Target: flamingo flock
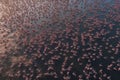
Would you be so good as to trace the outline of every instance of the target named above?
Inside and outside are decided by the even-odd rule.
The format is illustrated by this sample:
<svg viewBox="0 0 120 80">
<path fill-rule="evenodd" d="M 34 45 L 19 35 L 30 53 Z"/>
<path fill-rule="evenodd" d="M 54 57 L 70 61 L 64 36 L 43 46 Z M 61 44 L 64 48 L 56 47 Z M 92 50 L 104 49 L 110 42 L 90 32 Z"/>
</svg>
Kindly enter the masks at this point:
<svg viewBox="0 0 120 80">
<path fill-rule="evenodd" d="M 15 50 L 7 52 L 6 53 L 1 59 L 5 58 L 4 59 L 3 61 L 0 61 L 0 74 L 4 73 L 3 77 L 5 77 L 9 79 L 10 80 L 119 80 L 120 78 L 120 23 L 120 7 L 118 4 L 106 3 L 99 1 L 94 0 L 94 4 L 90 7 L 87 6 L 88 3 L 87 0 L 83 0 L 84 4 L 80 10 L 80 8 L 69 10 L 69 0 L 63 0 L 60 2 L 57 0 L 53 0 L 53 3 L 56 3 L 55 12 L 51 20 L 53 21 L 43 21 L 43 23 L 38 22 L 38 18 L 36 18 L 36 15 L 32 15 L 32 13 L 30 13 L 31 17 L 26 17 L 23 22 L 23 24 L 21 20 L 24 20 L 19 16 L 17 17 L 16 22 L 18 18 L 18 24 L 16 23 L 15 26 L 12 26 L 13 31 L 17 30 L 19 33 L 19 41 L 16 42 L 17 46 L 20 46 Z M 61 7 L 64 11 L 67 11 L 72 13 L 67 16 L 62 16 L 62 19 L 58 18 L 60 11 Z M 78 5 L 74 6 L 75 7 L 79 6 L 79 0 L 74 0 L 73 3 L 78 4 Z M 57 6 L 58 2 L 65 6 Z M 45 12 L 47 12 L 47 10 L 50 6 L 45 7 Z M 27 4 L 27 0 L 24 2 Z M 116 2 L 119 3 L 119 0 Z M 31 6 L 34 6 L 34 2 L 33 5 Z M 24 5 L 23 8 L 25 9 Z M 85 11 L 82 10 L 85 9 Z M 49 14 L 44 14 L 47 15 Z M 12 23 L 12 18 L 11 21 Z"/>
</svg>

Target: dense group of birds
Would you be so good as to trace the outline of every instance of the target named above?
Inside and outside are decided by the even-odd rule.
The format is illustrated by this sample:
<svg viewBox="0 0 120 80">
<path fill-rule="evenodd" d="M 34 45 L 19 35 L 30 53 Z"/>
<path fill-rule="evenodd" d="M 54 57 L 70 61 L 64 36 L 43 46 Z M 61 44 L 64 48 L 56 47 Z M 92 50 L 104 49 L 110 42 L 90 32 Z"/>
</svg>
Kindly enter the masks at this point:
<svg viewBox="0 0 120 80">
<path fill-rule="evenodd" d="M 16 29 L 18 34 L 19 32 L 19 37 L 17 37 L 17 42 L 16 40 L 17 48 L 15 48 L 15 49 L 5 53 L 4 56 L 0 57 L 1 61 L 0 62 L 0 69 L 1 79 L 6 78 L 10 80 L 120 80 L 120 24 L 120 7 L 119 2 L 112 4 L 114 3 L 104 3 L 104 0 L 98 0 L 94 0 L 94 4 L 90 5 L 93 7 L 87 6 L 87 0 L 83 0 L 84 4 L 84 6 L 80 7 L 79 0 L 73 0 L 75 4 L 79 3 L 73 7 L 76 7 L 70 10 L 67 3 L 72 0 L 61 0 L 61 2 L 58 1 L 60 0 L 47 0 L 54 2 L 57 7 L 54 7 L 57 9 L 52 17 L 51 18 L 49 14 L 50 20 L 49 22 L 46 18 L 45 21 L 39 22 L 39 19 L 36 13 L 30 15 L 26 17 L 23 17 L 26 13 L 19 13 L 17 14 L 23 15 L 22 17 L 18 16 L 17 16 L 12 19 L 11 19 L 9 24 L 14 26 L 10 27 L 12 31 L 16 31 Z M 62 8 L 63 9 L 63 14 L 66 10 L 66 12 L 69 16 L 64 15 L 64 14 L 59 15 L 60 17 L 62 16 L 61 20 L 58 16 L 58 12 L 59 14 L 61 9 Z M 36 5 L 37 5 L 38 0 L 34 1 Z M 62 5 L 61 7 L 57 6 L 58 3 Z M 23 4 L 23 9 L 27 10 L 26 9 Z M 43 7 L 47 10 L 49 8 L 47 7 Z M 67 9 L 70 13 L 67 13 Z M 11 21 L 15 18 L 13 22 Z M 23 3 L 27 2 L 27 0 Z M 64 9 L 62 6 L 64 5 Z"/>
</svg>

